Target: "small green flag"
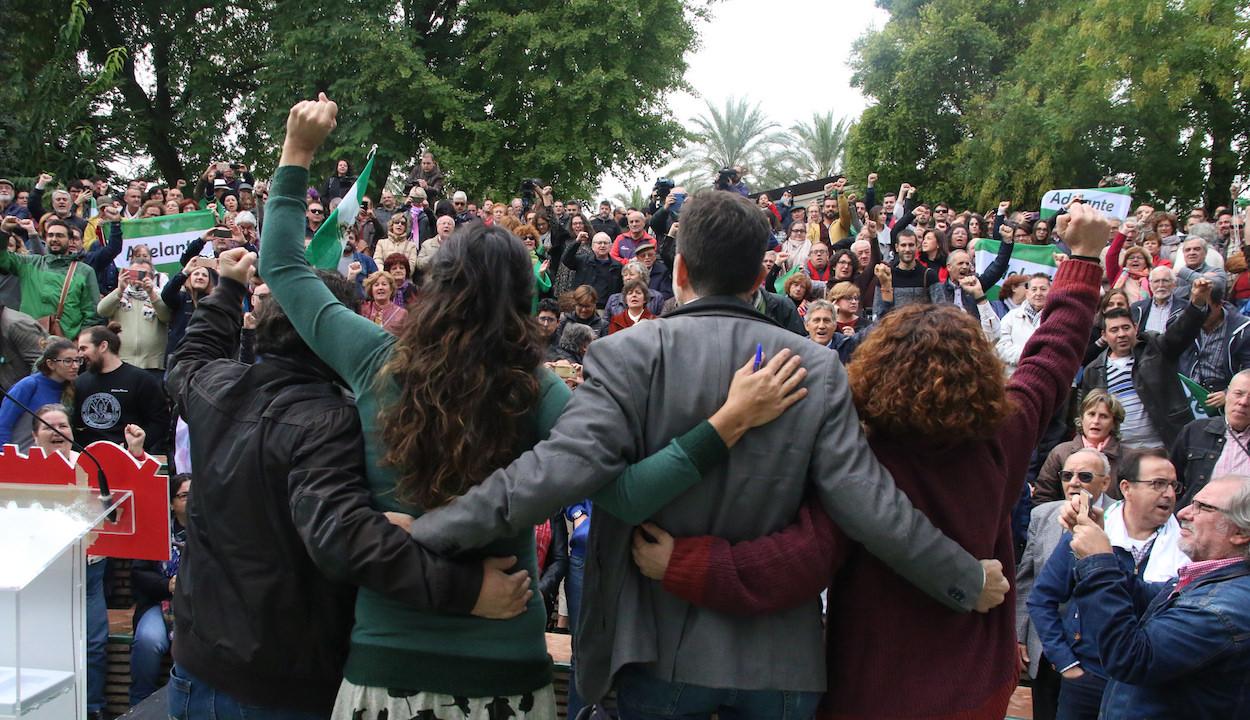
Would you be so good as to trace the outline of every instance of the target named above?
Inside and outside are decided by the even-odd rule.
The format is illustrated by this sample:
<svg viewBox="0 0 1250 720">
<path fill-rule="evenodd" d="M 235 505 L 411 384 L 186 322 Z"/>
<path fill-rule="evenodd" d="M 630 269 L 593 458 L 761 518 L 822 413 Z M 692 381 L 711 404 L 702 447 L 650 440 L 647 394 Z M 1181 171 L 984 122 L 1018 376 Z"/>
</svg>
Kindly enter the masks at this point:
<svg viewBox="0 0 1250 720">
<path fill-rule="evenodd" d="M 1213 417 L 1218 414 L 1215 410 L 1209 408 L 1206 404 L 1209 392 L 1197 382 L 1182 374 L 1178 373 L 1182 388 L 1188 399 L 1195 418 L 1202 418 Z"/>
<path fill-rule="evenodd" d="M 772 292 L 779 294 L 783 294 L 783 290 L 786 280 L 801 270 L 801 268 L 796 264 L 792 269 L 776 278 L 773 284 Z"/>
<path fill-rule="evenodd" d="M 376 152 L 375 147 L 370 153 L 364 168 L 351 188 L 331 214 L 316 231 L 306 250 L 306 258 L 313 267 L 328 270 L 337 270 L 343 257 L 343 251 L 347 237 L 346 230 L 355 224 L 361 201 L 366 194 Z"/>
</svg>

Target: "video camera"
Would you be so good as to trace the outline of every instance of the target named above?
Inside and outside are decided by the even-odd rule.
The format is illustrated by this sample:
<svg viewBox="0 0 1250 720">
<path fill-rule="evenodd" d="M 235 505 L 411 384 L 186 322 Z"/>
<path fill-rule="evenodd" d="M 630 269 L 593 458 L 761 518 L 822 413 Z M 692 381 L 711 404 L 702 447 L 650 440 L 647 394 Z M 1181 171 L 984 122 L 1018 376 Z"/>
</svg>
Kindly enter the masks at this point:
<svg viewBox="0 0 1250 720">
<path fill-rule="evenodd" d="M 523 208 L 527 210 L 534 204 L 534 200 L 541 191 L 543 186 L 543 180 L 536 178 L 528 178 L 522 180 L 520 184 L 520 193 L 523 204 Z"/>
<path fill-rule="evenodd" d="M 740 178 L 736 169 L 727 167 L 720 170 L 714 185 L 715 189 L 722 190 L 729 190 L 731 185 L 737 183 Z"/>
</svg>

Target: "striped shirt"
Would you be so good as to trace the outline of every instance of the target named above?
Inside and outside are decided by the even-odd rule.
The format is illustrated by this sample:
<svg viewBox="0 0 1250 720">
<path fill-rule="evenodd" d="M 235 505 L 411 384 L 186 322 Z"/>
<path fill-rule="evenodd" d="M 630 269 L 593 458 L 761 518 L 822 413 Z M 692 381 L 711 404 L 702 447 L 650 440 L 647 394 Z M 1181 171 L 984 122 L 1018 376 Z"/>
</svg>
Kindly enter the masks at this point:
<svg viewBox="0 0 1250 720">
<path fill-rule="evenodd" d="M 1164 446 L 1162 440 L 1153 426 L 1146 412 L 1133 383 L 1134 356 L 1130 355 L 1122 358 L 1107 357 L 1107 390 L 1119 400 L 1125 409 L 1125 418 L 1120 427 L 1121 443 L 1127 447 L 1140 448 L 1160 448 Z"/>
</svg>

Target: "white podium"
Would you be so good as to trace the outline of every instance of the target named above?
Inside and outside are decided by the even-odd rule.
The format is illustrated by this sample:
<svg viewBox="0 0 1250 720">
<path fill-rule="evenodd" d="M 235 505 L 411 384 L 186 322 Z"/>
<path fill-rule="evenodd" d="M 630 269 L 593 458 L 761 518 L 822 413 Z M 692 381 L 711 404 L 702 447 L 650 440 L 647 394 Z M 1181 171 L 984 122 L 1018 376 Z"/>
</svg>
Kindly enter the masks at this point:
<svg viewBox="0 0 1250 720">
<path fill-rule="evenodd" d="M 116 491 L 109 506 L 102 503 L 96 489 L 82 486 L 13 484 L 0 483 L 0 719 L 51 720 L 84 720 L 86 713 L 85 570 L 88 535 L 108 514 L 130 496 L 130 492 Z"/>
</svg>

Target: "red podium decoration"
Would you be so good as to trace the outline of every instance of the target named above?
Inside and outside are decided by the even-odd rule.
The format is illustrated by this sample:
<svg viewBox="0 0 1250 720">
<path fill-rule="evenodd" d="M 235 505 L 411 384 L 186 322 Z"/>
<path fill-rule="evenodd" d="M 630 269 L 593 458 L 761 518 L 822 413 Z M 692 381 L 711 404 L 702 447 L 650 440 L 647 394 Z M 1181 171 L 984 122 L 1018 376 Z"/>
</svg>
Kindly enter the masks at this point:
<svg viewBox="0 0 1250 720">
<path fill-rule="evenodd" d="M 121 504 L 115 521 L 108 521 L 97 529 L 98 537 L 88 551 L 93 555 L 143 560 L 165 561 L 170 559 L 171 527 L 167 476 L 157 474 L 161 464 L 149 454 L 141 462 L 119 445 L 98 440 L 87 447 L 104 468 L 111 493 L 128 491 L 131 496 Z M 90 487 L 99 488 L 96 467 L 89 458 L 80 455 L 75 466 L 59 454 L 45 455 L 42 448 L 32 447 L 25 456 L 13 445 L 5 445 L 0 452 L 0 482 L 20 484 L 63 485 L 79 485 L 78 468 L 83 471 Z"/>
</svg>

